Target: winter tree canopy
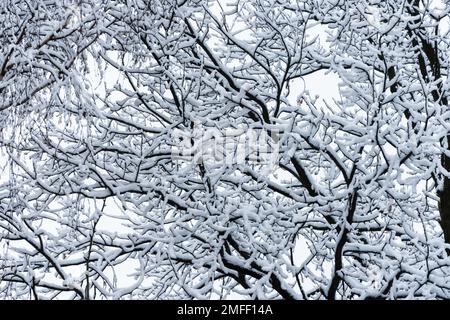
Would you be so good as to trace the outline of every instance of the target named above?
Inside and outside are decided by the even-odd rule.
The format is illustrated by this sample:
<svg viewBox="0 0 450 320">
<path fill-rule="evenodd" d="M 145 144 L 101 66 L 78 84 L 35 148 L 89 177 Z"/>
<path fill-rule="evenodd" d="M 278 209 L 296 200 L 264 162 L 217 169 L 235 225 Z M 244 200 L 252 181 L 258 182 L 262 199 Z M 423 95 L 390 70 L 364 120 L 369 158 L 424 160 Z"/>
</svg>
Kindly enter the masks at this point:
<svg viewBox="0 0 450 320">
<path fill-rule="evenodd" d="M 446 299 L 450 298 L 450 115 L 449 111 L 450 79 L 450 4 L 433 0 L 2 0 L 0 10 L 0 299 L 15 299 Z M 310 91 L 311 79 L 331 79 L 335 82 L 336 94 L 325 84 L 317 93 Z"/>
</svg>

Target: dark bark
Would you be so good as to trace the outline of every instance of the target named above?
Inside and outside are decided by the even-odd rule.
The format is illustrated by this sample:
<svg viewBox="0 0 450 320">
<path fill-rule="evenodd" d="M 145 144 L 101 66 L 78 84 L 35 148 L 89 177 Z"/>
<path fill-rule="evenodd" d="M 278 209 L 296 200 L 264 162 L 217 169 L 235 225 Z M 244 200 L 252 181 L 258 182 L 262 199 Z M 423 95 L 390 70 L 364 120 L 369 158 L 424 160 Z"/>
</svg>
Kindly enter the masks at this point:
<svg viewBox="0 0 450 320">
<path fill-rule="evenodd" d="M 348 227 L 353 223 L 353 218 L 355 213 L 358 196 L 357 190 L 355 190 L 353 194 L 349 196 L 349 206 L 348 213 L 346 219 L 346 223 L 344 223 L 342 228 L 341 235 L 337 243 L 334 260 L 334 272 L 328 292 L 327 297 L 328 300 L 335 300 L 337 291 L 342 279 L 340 273 L 342 269 L 343 265 L 343 250 L 346 243 L 348 239 L 348 235 L 350 231 Z"/>
<path fill-rule="evenodd" d="M 413 27 L 407 26 L 408 33 L 412 41 L 412 45 L 416 48 L 422 48 L 417 53 L 419 67 L 423 80 L 428 83 L 442 80 L 441 69 L 437 44 L 425 38 L 420 29 L 413 28 L 421 24 L 421 16 L 419 10 L 419 0 L 410 0 L 408 10 L 412 17 L 417 17 L 413 21 Z M 438 190 L 437 194 L 439 198 L 439 202 L 440 224 L 443 231 L 445 242 L 450 245 L 450 179 L 449 175 L 444 173 L 443 178 L 443 183 L 442 188 Z M 442 94 L 442 84 L 439 84 L 438 87 L 431 92 L 432 98 L 434 102 L 440 104 L 443 108 L 448 108 L 448 98 Z M 443 152 L 441 156 L 441 163 L 446 172 L 450 172 L 450 157 Z M 447 135 L 447 139 L 446 151 L 450 152 L 450 135 Z M 427 69 L 427 62 L 431 72 L 431 76 Z M 447 248 L 447 254 L 450 255 L 450 250 Z"/>
</svg>

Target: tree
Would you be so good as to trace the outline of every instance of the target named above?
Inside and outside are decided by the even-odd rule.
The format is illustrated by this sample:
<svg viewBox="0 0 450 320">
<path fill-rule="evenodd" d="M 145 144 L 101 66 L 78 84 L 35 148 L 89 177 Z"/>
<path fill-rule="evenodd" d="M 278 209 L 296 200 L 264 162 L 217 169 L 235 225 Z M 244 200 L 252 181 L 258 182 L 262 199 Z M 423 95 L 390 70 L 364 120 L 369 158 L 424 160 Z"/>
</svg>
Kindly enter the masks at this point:
<svg viewBox="0 0 450 320">
<path fill-rule="evenodd" d="M 1 4 L 0 104 L 2 128 L 1 148 L 5 158 L 0 196 L 1 259 L 0 266 L 0 295 L 5 298 L 74 298 L 79 299 L 118 298 L 224 298 L 236 294 L 242 297 L 297 299 L 448 298 L 449 178 L 447 111 L 448 32 L 447 21 L 448 6 L 419 0 L 357 1 L 236 0 L 225 3 L 217 1 L 136 0 L 42 1 L 10 1 Z M 340 98 L 326 99 L 301 91 L 298 86 L 326 71 L 339 77 Z M 263 151 L 269 151 L 270 161 L 264 161 Z"/>
</svg>

